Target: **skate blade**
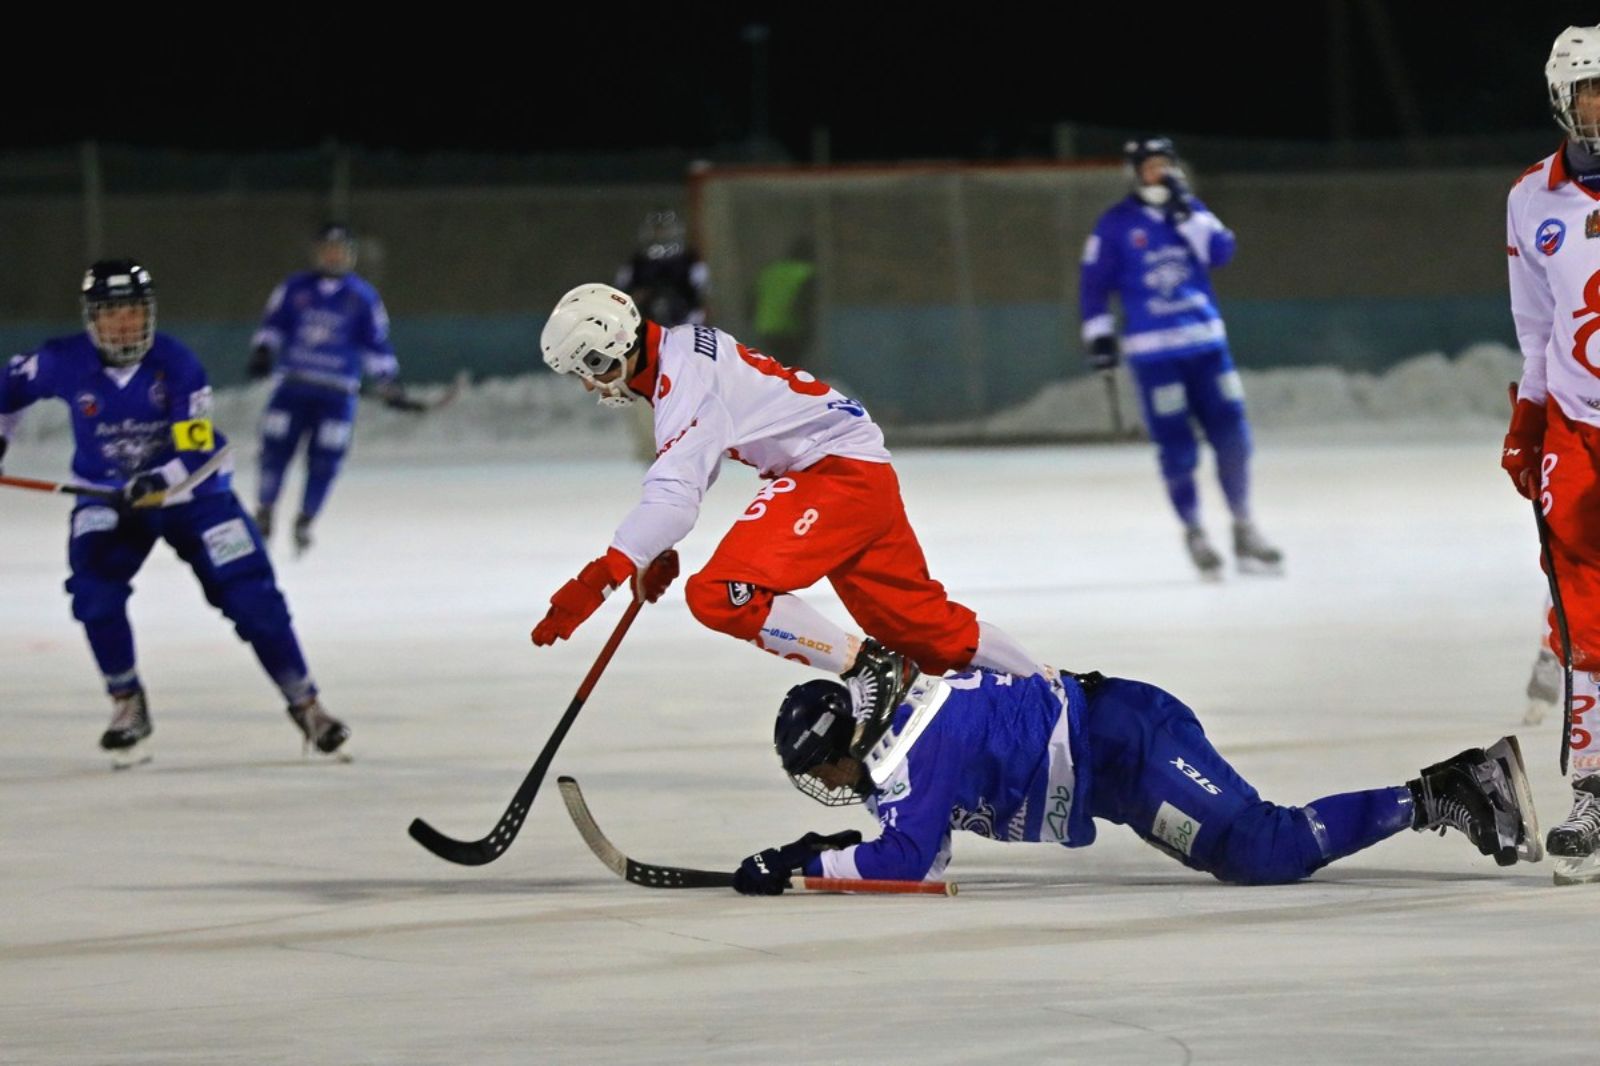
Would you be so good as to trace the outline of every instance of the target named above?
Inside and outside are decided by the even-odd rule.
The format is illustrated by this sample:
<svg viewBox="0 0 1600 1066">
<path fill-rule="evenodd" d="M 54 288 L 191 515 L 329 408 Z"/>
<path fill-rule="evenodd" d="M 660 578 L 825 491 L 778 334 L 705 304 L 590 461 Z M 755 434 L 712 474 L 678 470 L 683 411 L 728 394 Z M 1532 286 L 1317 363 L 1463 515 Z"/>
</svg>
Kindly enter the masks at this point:
<svg viewBox="0 0 1600 1066">
<path fill-rule="evenodd" d="M 126 748 L 107 750 L 113 770 L 124 770 L 151 762 L 153 758 L 153 753 L 147 739 Z"/>
<path fill-rule="evenodd" d="M 308 742 L 303 745 L 302 752 L 303 757 L 309 762 L 340 764 L 347 764 L 353 762 L 353 756 L 344 746 L 329 753 L 322 752 L 313 745 Z"/>
<path fill-rule="evenodd" d="M 1526 862 L 1538 862 L 1543 858 L 1544 852 L 1531 790 L 1527 778 L 1519 740 L 1514 736 L 1505 736 L 1486 749 L 1486 755 L 1500 764 L 1513 791 L 1521 817 L 1521 838 L 1517 845 L 1517 856 Z"/>
<path fill-rule="evenodd" d="M 1592 854 L 1587 856 L 1575 857 L 1552 856 L 1553 869 L 1553 883 L 1558 886 L 1588 883 L 1600 880 L 1600 855 Z"/>
<path fill-rule="evenodd" d="M 1202 569 L 1198 571 L 1199 577 L 1202 582 L 1209 584 L 1218 584 L 1222 582 L 1224 577 L 1222 567 L 1207 569 Z"/>
<path fill-rule="evenodd" d="M 1243 575 L 1280 577 L 1284 575 L 1284 567 L 1282 563 L 1272 563 L 1246 558 L 1241 558 L 1236 560 L 1237 571 Z"/>
</svg>

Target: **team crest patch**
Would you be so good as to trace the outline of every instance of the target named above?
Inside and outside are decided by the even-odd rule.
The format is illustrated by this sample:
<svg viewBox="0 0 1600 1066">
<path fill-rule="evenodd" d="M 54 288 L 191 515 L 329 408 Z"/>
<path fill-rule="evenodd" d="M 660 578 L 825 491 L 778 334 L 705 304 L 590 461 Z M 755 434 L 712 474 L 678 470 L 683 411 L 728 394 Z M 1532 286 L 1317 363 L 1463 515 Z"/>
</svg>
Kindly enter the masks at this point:
<svg viewBox="0 0 1600 1066">
<path fill-rule="evenodd" d="M 1600 236 L 1600 208 L 1586 216 L 1585 225 L 1585 235 L 1586 239 L 1592 239 Z"/>
<path fill-rule="evenodd" d="M 655 398 L 659 401 L 667 396 L 671 390 L 672 386 L 671 380 L 665 373 L 661 374 Z"/>
<path fill-rule="evenodd" d="M 1560 219 L 1550 218 L 1541 223 L 1536 231 L 1535 242 L 1540 252 L 1548 257 L 1557 253 L 1564 242 L 1566 231 L 1565 225 Z"/>
<path fill-rule="evenodd" d="M 1135 229 L 1130 231 L 1129 236 L 1130 245 L 1137 249 L 1144 249 L 1148 244 L 1148 239 L 1146 233 L 1143 229 Z"/>
<path fill-rule="evenodd" d="M 97 395 L 90 391 L 86 391 L 79 394 L 75 399 L 75 406 L 81 415 L 88 418 L 96 417 L 100 412 L 100 403 Z"/>
<path fill-rule="evenodd" d="M 148 396 L 151 405 L 159 409 L 166 408 L 168 401 L 168 392 L 164 380 L 159 378 L 149 387 Z"/>
<path fill-rule="evenodd" d="M 741 607 L 749 603 L 753 597 L 754 587 L 751 583 L 739 582 L 727 582 L 728 596 L 732 606 Z"/>
<path fill-rule="evenodd" d="M 1186 857 L 1190 856 L 1195 838 L 1202 824 L 1169 803 L 1163 802 L 1156 813 L 1152 829 L 1153 836 Z"/>
</svg>

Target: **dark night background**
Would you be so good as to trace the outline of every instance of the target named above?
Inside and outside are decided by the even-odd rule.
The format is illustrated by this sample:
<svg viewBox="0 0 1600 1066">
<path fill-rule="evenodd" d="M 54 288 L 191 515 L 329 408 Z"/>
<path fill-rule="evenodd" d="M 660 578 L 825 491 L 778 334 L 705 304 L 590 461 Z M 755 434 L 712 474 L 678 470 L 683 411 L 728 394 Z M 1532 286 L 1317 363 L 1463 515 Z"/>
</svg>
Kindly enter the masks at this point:
<svg viewBox="0 0 1600 1066">
<path fill-rule="evenodd" d="M 1003 158 L 1051 155 L 1053 129 L 1062 122 L 1238 137 L 1322 141 L 1489 134 L 1548 128 L 1541 67 L 1560 28 L 1600 20 L 1595 3 L 1384 3 L 1379 0 L 1316 0 L 1260 13 L 1202 6 L 1057 4 L 962 6 L 943 16 L 930 6 L 625 5 L 578 14 L 549 8 L 464 9 L 441 24 L 440 9 L 253 13 L 226 31 L 207 22 L 99 21 L 92 37 L 61 31 L 59 48 L 27 51 L 7 69 L 16 93 L 0 133 L 0 151 L 58 146 L 85 140 L 202 150 L 263 151 L 339 143 L 405 152 L 444 150 L 557 153 L 670 149 L 728 155 L 766 130 L 770 154 L 809 159 L 814 129 L 828 128 L 832 159 Z M 768 28 L 764 47 L 748 40 L 753 24 Z"/>
</svg>

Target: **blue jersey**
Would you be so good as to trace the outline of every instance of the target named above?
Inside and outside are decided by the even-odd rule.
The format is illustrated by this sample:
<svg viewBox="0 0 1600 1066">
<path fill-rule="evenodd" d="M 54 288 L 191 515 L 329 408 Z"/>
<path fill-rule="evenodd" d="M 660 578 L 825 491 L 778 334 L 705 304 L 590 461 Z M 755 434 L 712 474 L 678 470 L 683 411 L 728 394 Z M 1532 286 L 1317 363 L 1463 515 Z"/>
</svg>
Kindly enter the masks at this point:
<svg viewBox="0 0 1600 1066">
<path fill-rule="evenodd" d="M 352 394 L 358 393 L 364 376 L 388 381 L 398 374 L 398 365 L 389 340 L 389 320 L 381 298 L 371 284 L 354 273 L 330 278 L 311 271 L 291 275 L 270 295 L 263 321 L 251 344 L 256 347 L 264 346 L 275 354 L 275 371 L 284 381 Z"/>
<path fill-rule="evenodd" d="M 1209 270 L 1227 264 L 1236 249 L 1233 234 L 1197 199 L 1191 198 L 1192 216 L 1181 224 L 1171 224 L 1161 209 L 1147 205 L 1132 195 L 1113 205 L 1101 217 L 1085 245 L 1080 280 L 1080 309 L 1085 343 L 1115 333 L 1115 323 L 1108 306 L 1112 293 L 1119 295 L 1123 313 L 1122 352 L 1130 358 L 1154 354 L 1181 355 L 1224 345 L 1227 336 L 1209 279 Z"/>
<path fill-rule="evenodd" d="M 1068 675 L 1057 680 L 973 672 L 940 678 L 924 675 L 913 685 L 884 737 L 865 760 L 876 790 L 867 802 L 883 829 L 877 840 L 812 858 L 805 872 L 812 875 L 913 880 L 939 876 L 949 859 L 951 830 L 962 829 L 1001 841 L 1045 841 L 1076 847 L 1090 844 L 1096 835 L 1086 800 L 1091 784 L 1081 734 L 1086 697 L 1081 686 Z"/>
<path fill-rule="evenodd" d="M 177 340 L 158 332 L 148 353 L 137 364 L 124 368 L 106 367 L 87 332 L 50 340 L 33 352 L 13 357 L 0 378 L 0 432 L 7 428 L 8 417 L 40 399 L 57 398 L 69 404 L 75 441 L 72 470 L 78 483 L 119 489 L 136 473 L 159 470 L 171 486 L 184 478 L 226 443 L 224 437 L 213 428 L 211 417 L 212 398 L 205 371 L 197 357 Z M 231 475 L 224 471 L 193 489 L 194 497 L 231 490 Z M 167 502 L 182 503 L 190 497 L 186 494 Z"/>
</svg>

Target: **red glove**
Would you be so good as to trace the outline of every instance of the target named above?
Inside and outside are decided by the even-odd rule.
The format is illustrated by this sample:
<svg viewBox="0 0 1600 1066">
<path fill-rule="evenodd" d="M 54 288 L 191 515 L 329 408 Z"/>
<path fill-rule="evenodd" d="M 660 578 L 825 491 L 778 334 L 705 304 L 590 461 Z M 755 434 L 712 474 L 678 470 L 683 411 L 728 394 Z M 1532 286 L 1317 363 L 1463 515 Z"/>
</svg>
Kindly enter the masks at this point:
<svg viewBox="0 0 1600 1066">
<path fill-rule="evenodd" d="M 1545 407 L 1530 400 L 1522 399 L 1515 402 L 1512 418 L 1504 442 L 1501 464 L 1511 478 L 1519 493 L 1530 500 L 1535 498 L 1540 490 L 1542 449 L 1547 419 Z"/>
<path fill-rule="evenodd" d="M 676 551 L 667 550 L 640 571 L 627 556 L 612 547 L 604 556 L 586 565 L 577 578 L 567 582 L 551 598 L 551 609 L 531 632 L 532 642 L 538 646 L 551 645 L 557 640 L 570 638 L 577 627 L 598 609 L 610 592 L 625 582 L 630 582 L 636 599 L 653 602 L 661 596 L 679 572 Z"/>
</svg>

